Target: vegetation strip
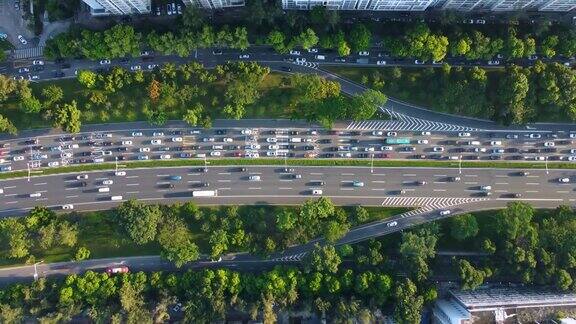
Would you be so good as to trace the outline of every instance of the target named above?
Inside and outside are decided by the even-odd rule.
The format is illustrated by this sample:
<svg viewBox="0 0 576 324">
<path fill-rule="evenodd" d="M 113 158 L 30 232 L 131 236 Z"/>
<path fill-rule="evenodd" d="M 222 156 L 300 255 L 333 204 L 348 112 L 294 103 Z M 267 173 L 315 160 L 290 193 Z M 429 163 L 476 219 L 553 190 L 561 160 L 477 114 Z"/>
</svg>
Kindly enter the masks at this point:
<svg viewBox="0 0 576 324">
<path fill-rule="evenodd" d="M 369 159 L 326 160 L 310 159 L 229 159 L 183 160 L 161 161 L 149 161 L 129 162 L 120 164 L 121 169 L 131 169 L 161 167 L 210 166 L 224 166 L 243 165 L 264 166 L 268 165 L 313 166 L 345 166 L 368 167 L 372 166 L 377 167 L 426 167 L 449 168 L 459 168 L 459 162 L 437 161 L 388 160 L 384 161 L 375 161 L 371 164 Z M 102 164 L 83 165 L 53 168 L 46 168 L 33 171 L 29 176 L 50 175 L 77 172 L 115 170 L 115 163 L 104 163 Z M 462 168 L 497 168 L 504 169 L 508 168 L 515 169 L 545 169 L 546 165 L 542 163 L 518 162 L 474 162 L 464 161 L 460 164 Z M 548 162 L 548 168 L 553 169 L 576 169 L 576 163 Z M 0 179 L 8 179 L 24 177 L 28 175 L 28 171 L 16 171 L 7 173 L 0 174 Z"/>
</svg>

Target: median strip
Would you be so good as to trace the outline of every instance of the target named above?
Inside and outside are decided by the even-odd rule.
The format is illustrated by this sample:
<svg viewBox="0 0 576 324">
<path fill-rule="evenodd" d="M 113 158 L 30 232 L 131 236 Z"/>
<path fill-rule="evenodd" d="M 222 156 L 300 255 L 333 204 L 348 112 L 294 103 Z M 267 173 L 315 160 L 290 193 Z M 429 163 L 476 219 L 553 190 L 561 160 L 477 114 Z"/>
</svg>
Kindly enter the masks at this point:
<svg viewBox="0 0 576 324">
<path fill-rule="evenodd" d="M 365 159 L 327 159 L 325 160 L 313 159 L 211 159 L 207 160 L 201 159 L 183 160 L 157 161 L 142 161 L 126 162 L 123 169 L 196 166 L 257 165 L 269 165 L 310 166 L 343 166 L 366 167 L 418 167 L 441 168 L 489 168 L 522 169 L 546 169 L 545 163 L 521 162 L 466 161 L 462 161 L 460 166 L 458 162 L 450 161 L 380 160 L 371 162 Z M 116 167 L 114 163 L 104 163 L 100 164 L 94 164 L 78 165 L 54 168 L 43 168 L 41 173 L 33 172 L 29 176 L 34 177 L 48 175 L 93 171 L 115 170 Z M 556 162 L 548 162 L 548 169 L 576 169 L 576 163 Z M 24 170 L 18 171 L 8 172 L 0 174 L 0 179 L 6 179 L 28 177 L 28 172 Z"/>
</svg>

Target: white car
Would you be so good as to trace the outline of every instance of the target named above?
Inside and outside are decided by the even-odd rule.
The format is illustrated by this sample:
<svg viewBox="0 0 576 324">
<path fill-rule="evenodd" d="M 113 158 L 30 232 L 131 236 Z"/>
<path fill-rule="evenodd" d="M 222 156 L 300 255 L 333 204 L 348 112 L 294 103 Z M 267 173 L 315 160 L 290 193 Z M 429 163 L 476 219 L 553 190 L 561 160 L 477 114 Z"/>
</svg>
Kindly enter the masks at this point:
<svg viewBox="0 0 576 324">
<path fill-rule="evenodd" d="M 163 142 L 159 139 L 153 139 L 152 141 L 151 139 L 151 144 L 154 145 L 161 145 L 162 143 Z"/>
<path fill-rule="evenodd" d="M 258 175 L 252 175 L 248 177 L 249 181 L 261 181 L 261 177 Z"/>
<path fill-rule="evenodd" d="M 258 150 L 262 147 L 258 144 L 249 144 L 251 145 L 247 145 L 246 144 L 245 149 Z"/>
<path fill-rule="evenodd" d="M 492 189 L 493 188 L 489 185 L 482 185 L 480 188 L 480 190 L 488 191 Z"/>
<path fill-rule="evenodd" d="M 132 136 L 135 137 L 139 137 L 143 136 L 143 133 L 141 132 L 132 132 Z"/>
<path fill-rule="evenodd" d="M 395 137 L 397 136 L 397 132 L 387 132 L 387 136 L 391 137 Z"/>
<path fill-rule="evenodd" d="M 215 140 L 215 138 L 203 138 L 202 141 L 205 142 L 214 142 Z"/>
<path fill-rule="evenodd" d="M 31 198 L 37 198 L 41 197 L 41 193 L 39 192 L 35 192 L 37 193 L 32 193 L 28 196 Z"/>
<path fill-rule="evenodd" d="M 275 156 L 277 156 L 277 153 L 274 151 L 268 151 L 267 150 L 266 155 L 270 157 Z"/>
<path fill-rule="evenodd" d="M 252 130 L 250 129 L 243 129 L 242 131 L 241 129 L 241 134 L 246 135 L 250 135 L 252 134 Z"/>
<path fill-rule="evenodd" d="M 84 175 L 79 175 L 75 178 L 78 180 L 86 180 L 88 179 L 88 175 L 86 174 L 82 174 Z"/>
<path fill-rule="evenodd" d="M 444 147 L 443 147 L 435 146 L 437 147 L 433 147 L 433 151 L 436 152 L 442 152 L 444 151 Z"/>
<path fill-rule="evenodd" d="M 368 56 L 371 54 L 367 51 L 361 51 L 357 53 L 359 54 L 357 55 L 362 56 Z"/>
<path fill-rule="evenodd" d="M 57 167 L 59 166 L 59 162 L 57 161 L 51 161 L 53 162 L 48 162 L 48 166 L 51 167 Z"/>
<path fill-rule="evenodd" d="M 491 140 L 490 145 L 494 146 L 498 146 L 502 145 L 502 142 L 500 141 L 492 141 Z"/>
<path fill-rule="evenodd" d="M 129 140 L 124 141 L 120 142 L 122 143 L 122 145 L 130 146 L 133 145 L 133 142 Z"/>
<path fill-rule="evenodd" d="M 418 65 L 422 65 L 425 64 L 425 61 L 417 60 L 416 61 L 415 59 L 414 64 Z"/>
<path fill-rule="evenodd" d="M 165 155 L 161 155 L 160 158 L 162 160 L 166 160 L 171 159 L 171 155 L 167 154 L 163 154 Z"/>
<path fill-rule="evenodd" d="M 149 156 L 147 155 L 140 155 L 136 158 L 139 160 L 149 160 Z"/>
<path fill-rule="evenodd" d="M 277 143 L 278 139 L 274 137 L 270 137 L 265 140 L 269 143 Z"/>
<path fill-rule="evenodd" d="M 259 158 L 259 153 L 255 152 L 246 152 L 245 155 L 246 157 L 251 158 Z"/>
<path fill-rule="evenodd" d="M 223 138 L 223 142 L 229 142 L 227 143 L 232 142 L 233 142 L 233 138 Z"/>
<path fill-rule="evenodd" d="M 442 210 L 438 213 L 442 216 L 450 215 L 451 213 L 451 211 L 449 210 Z"/>
<path fill-rule="evenodd" d="M 366 147 L 365 146 L 364 151 L 369 152 L 373 152 L 375 151 L 374 147 Z"/>
<path fill-rule="evenodd" d="M 387 63 L 387 62 L 383 60 L 380 60 L 375 63 L 378 65 L 386 65 Z"/>
<path fill-rule="evenodd" d="M 576 138 L 576 133 L 570 133 L 569 136 L 571 138 Z"/>
<path fill-rule="evenodd" d="M 555 145 L 555 143 L 553 142 L 545 142 L 544 145 L 546 147 L 554 147 Z"/>
<path fill-rule="evenodd" d="M 394 221 L 387 223 L 387 227 L 393 227 L 397 226 L 398 222 L 397 224 L 397 221 Z"/>
<path fill-rule="evenodd" d="M 70 210 L 74 209 L 74 206 L 71 204 L 64 204 L 66 205 L 62 205 L 62 209 L 65 210 Z"/>
<path fill-rule="evenodd" d="M 248 54 L 241 54 L 240 56 L 239 54 L 239 59 L 249 59 L 250 57 L 250 55 Z"/>
<path fill-rule="evenodd" d="M 470 137 L 471 135 L 471 133 L 467 132 L 462 132 L 458 133 L 458 136 L 461 137 Z"/>
<path fill-rule="evenodd" d="M 77 144 L 68 144 L 63 147 L 66 149 L 75 149 L 79 148 L 79 145 Z"/>
<path fill-rule="evenodd" d="M 297 59 L 296 57 L 296 62 L 298 63 L 302 63 L 306 62 L 306 59 L 302 57 L 298 57 Z"/>
<path fill-rule="evenodd" d="M 72 153 L 68 152 L 62 152 L 61 154 L 61 158 L 71 158 L 73 156 Z"/>
<path fill-rule="evenodd" d="M 528 137 L 532 139 L 539 139 L 543 136 L 540 134 L 536 134 L 532 133 L 534 134 L 529 134 Z"/>
<path fill-rule="evenodd" d="M 323 193 L 324 192 L 320 189 L 314 189 L 311 191 L 312 195 L 322 195 Z"/>
<path fill-rule="evenodd" d="M 141 70 L 141 66 L 139 65 L 133 65 L 135 66 L 131 66 L 130 69 L 132 71 L 137 71 Z"/>
<path fill-rule="evenodd" d="M 307 50 L 309 53 L 318 53 L 318 49 L 314 48 L 311 48 Z"/>
<path fill-rule="evenodd" d="M 567 160 L 572 162 L 576 161 L 576 156 L 571 156 L 567 157 Z"/>
<path fill-rule="evenodd" d="M 418 140 L 417 143 L 420 144 L 427 144 L 430 142 L 426 139 L 421 139 L 423 140 Z"/>
<path fill-rule="evenodd" d="M 427 131 L 424 131 L 420 133 L 422 134 L 420 135 L 425 136 L 431 136 L 431 132 Z"/>
<path fill-rule="evenodd" d="M 381 149 L 383 151 L 392 151 L 395 149 L 391 146 L 382 146 Z"/>
<path fill-rule="evenodd" d="M 570 181 L 571 180 L 567 177 L 563 177 L 565 178 L 560 178 L 559 177 L 558 182 L 563 183 L 569 183 Z"/>
<path fill-rule="evenodd" d="M 164 133 L 162 132 L 154 132 L 153 135 L 155 137 L 160 137 L 164 136 Z"/>
<path fill-rule="evenodd" d="M 300 51 L 294 50 L 290 50 L 289 54 L 292 55 L 296 56 L 300 56 L 301 55 Z"/>
<path fill-rule="evenodd" d="M 44 61 L 40 60 L 35 60 L 31 63 L 34 65 L 44 65 Z"/>
<path fill-rule="evenodd" d="M 344 152 L 346 153 L 341 153 L 340 152 L 339 157 L 344 158 L 351 158 L 352 156 L 350 152 Z"/>
<path fill-rule="evenodd" d="M 499 65 L 500 63 L 500 61 L 496 60 L 491 60 L 486 63 L 489 65 Z"/>
<path fill-rule="evenodd" d="M 103 157 L 102 159 L 101 157 L 99 158 L 94 158 L 93 161 L 95 163 L 101 163 L 105 161 Z"/>
<path fill-rule="evenodd" d="M 24 45 L 27 45 L 28 42 L 27 41 L 22 35 L 18 35 L 18 38 L 20 42 Z"/>
<path fill-rule="evenodd" d="M 383 132 L 381 131 L 376 131 L 376 130 L 372 132 L 372 135 L 375 136 L 382 136 L 383 134 Z"/>
<path fill-rule="evenodd" d="M 113 184 L 113 180 L 108 179 L 101 182 L 103 183 L 101 184 L 106 185 L 111 185 Z"/>
<path fill-rule="evenodd" d="M 99 63 L 102 65 L 107 65 L 111 64 L 111 61 L 107 59 L 103 59 L 105 60 L 101 60 Z"/>
<path fill-rule="evenodd" d="M 474 152 L 478 153 L 482 152 L 480 153 L 485 153 L 487 150 L 488 149 L 481 147 L 483 148 L 474 148 Z"/>
<path fill-rule="evenodd" d="M 279 149 L 279 145 L 273 144 L 271 145 L 269 145 L 268 148 L 270 150 L 277 150 Z"/>
<path fill-rule="evenodd" d="M 150 152 L 150 148 L 148 147 L 141 147 L 139 150 L 139 152 Z"/>
<path fill-rule="evenodd" d="M 182 142 L 183 140 L 183 138 L 181 137 L 173 137 L 172 140 L 174 142 Z"/>
<path fill-rule="evenodd" d="M 13 159 L 15 161 L 22 161 L 24 160 L 24 156 L 20 155 L 18 156 L 14 156 Z"/>
<path fill-rule="evenodd" d="M 124 171 L 116 171 L 115 174 L 115 176 L 126 176 L 126 172 Z"/>
<path fill-rule="evenodd" d="M 209 153 L 211 154 L 209 155 L 214 156 L 221 156 L 221 152 L 219 151 L 213 151 Z"/>
</svg>

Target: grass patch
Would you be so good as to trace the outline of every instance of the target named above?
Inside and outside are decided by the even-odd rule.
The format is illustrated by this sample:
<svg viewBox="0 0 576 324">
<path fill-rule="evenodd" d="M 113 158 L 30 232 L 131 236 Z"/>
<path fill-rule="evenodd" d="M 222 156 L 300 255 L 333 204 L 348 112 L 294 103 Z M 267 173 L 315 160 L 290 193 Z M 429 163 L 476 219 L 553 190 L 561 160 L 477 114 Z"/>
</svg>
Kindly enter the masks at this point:
<svg viewBox="0 0 576 324">
<path fill-rule="evenodd" d="M 320 159 L 289 159 L 285 161 L 284 159 L 207 159 L 208 166 L 229 166 L 238 165 L 253 166 L 278 165 L 305 166 L 343 166 L 370 167 L 371 164 L 369 159 L 328 159 L 324 160 Z M 374 167 L 424 167 L 447 168 L 459 168 L 458 162 L 442 161 L 396 160 L 376 160 L 372 163 Z M 177 159 L 168 161 L 143 161 L 122 163 L 122 169 L 150 168 L 165 167 L 205 166 L 204 159 Z M 542 163 L 520 162 L 506 162 L 480 161 L 472 162 L 463 160 L 461 168 L 490 168 L 513 169 L 544 169 L 546 165 Z M 115 164 L 111 163 L 77 165 L 65 167 L 49 168 L 44 168 L 41 173 L 35 172 L 30 176 L 39 176 L 78 172 L 111 170 L 115 170 Z M 558 162 L 548 164 L 549 169 L 576 169 L 576 163 Z M 0 174 L 0 179 L 7 179 L 23 177 L 27 177 L 27 171 L 14 171 Z"/>
</svg>

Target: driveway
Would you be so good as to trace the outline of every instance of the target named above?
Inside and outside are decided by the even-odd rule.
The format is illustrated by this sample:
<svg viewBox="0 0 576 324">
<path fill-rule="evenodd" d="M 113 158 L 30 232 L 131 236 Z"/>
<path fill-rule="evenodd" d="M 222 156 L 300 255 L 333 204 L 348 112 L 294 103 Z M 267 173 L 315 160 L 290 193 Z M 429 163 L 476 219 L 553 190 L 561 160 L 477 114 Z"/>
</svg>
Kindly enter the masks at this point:
<svg viewBox="0 0 576 324">
<path fill-rule="evenodd" d="M 0 32 L 6 33 L 8 36 L 8 40 L 14 45 L 16 49 L 30 48 L 35 46 L 33 41 L 34 36 L 31 31 L 27 27 L 26 22 L 22 19 L 23 11 L 14 7 L 14 0 L 0 0 Z M 27 45 L 21 44 L 17 37 L 22 34 L 28 41 Z"/>
</svg>

